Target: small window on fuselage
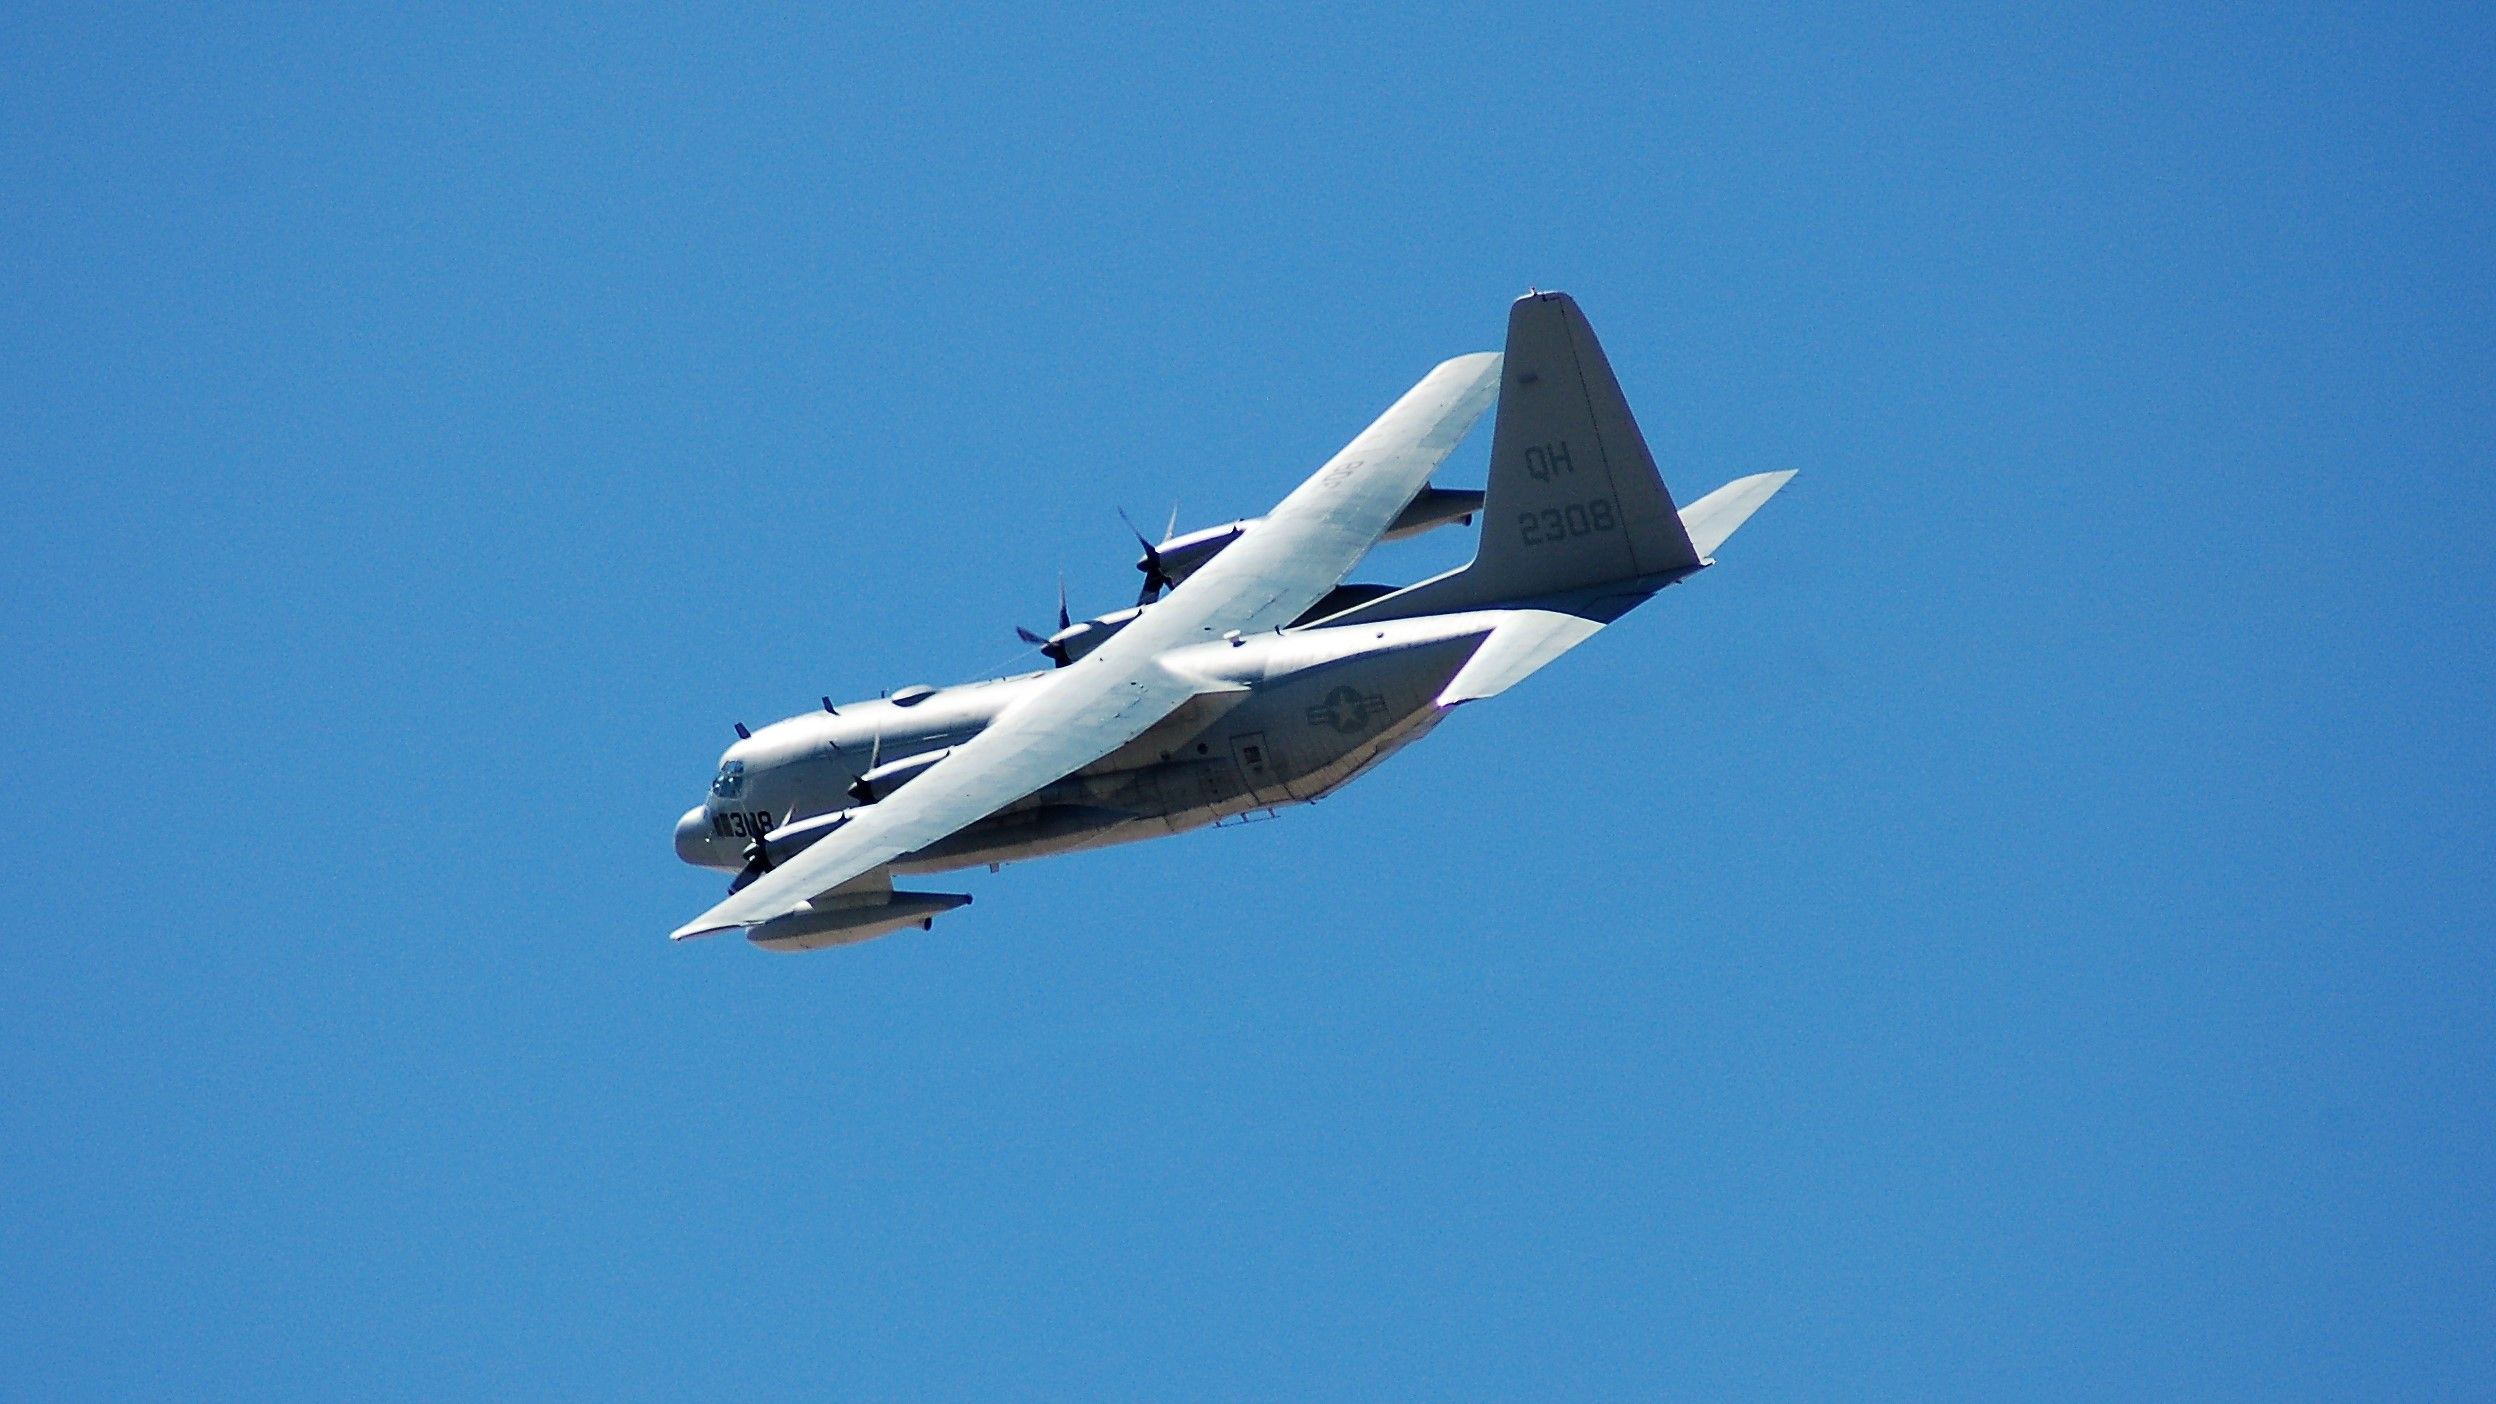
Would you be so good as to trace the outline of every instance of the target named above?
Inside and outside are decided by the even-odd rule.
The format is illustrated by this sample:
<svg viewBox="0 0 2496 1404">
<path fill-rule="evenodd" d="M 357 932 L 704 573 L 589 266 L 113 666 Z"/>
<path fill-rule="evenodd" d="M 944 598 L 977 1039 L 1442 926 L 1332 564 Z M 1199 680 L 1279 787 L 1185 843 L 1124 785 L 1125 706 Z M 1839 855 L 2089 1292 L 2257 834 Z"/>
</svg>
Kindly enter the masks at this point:
<svg viewBox="0 0 2496 1404">
<path fill-rule="evenodd" d="M 724 764 L 711 788 L 714 796 L 723 799 L 734 799 L 742 795 L 745 779 L 743 762 L 732 761 Z"/>
</svg>

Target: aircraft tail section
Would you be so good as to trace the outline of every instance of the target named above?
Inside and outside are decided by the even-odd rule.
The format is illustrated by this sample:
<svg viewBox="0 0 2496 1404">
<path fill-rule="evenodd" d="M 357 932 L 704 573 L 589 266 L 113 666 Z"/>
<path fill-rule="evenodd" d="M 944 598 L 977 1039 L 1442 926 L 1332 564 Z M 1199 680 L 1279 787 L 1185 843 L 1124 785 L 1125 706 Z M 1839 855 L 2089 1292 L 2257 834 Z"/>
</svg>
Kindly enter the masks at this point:
<svg viewBox="0 0 2496 1404">
<path fill-rule="evenodd" d="M 1350 623 L 1548 599 L 1635 580 L 1662 584 L 1702 564 L 1595 335 L 1575 301 L 1565 293 L 1536 291 L 1512 304 L 1478 546 L 1471 565 L 1334 616 L 1332 622 Z"/>
<path fill-rule="evenodd" d="M 1482 598 L 1523 599 L 1695 568 L 1700 561 L 1593 330 L 1574 300 L 1564 293 L 1533 293 L 1512 304 L 1479 549 L 1465 575 Z"/>
<path fill-rule="evenodd" d="M 1796 474 L 1790 470 L 1751 475 L 1726 484 L 1698 500 L 1682 511 L 1681 518 L 1695 548 L 1702 557 L 1708 557 Z"/>
<path fill-rule="evenodd" d="M 1512 304 L 1477 555 L 1467 566 L 1309 622 L 1346 625 L 1475 609 L 1541 606 L 1608 620 L 1663 586 L 1707 566 L 1713 551 L 1795 475 L 1789 470 L 1737 479 L 1677 511 L 1598 341 L 1575 301 L 1563 293 L 1536 292 Z"/>
</svg>

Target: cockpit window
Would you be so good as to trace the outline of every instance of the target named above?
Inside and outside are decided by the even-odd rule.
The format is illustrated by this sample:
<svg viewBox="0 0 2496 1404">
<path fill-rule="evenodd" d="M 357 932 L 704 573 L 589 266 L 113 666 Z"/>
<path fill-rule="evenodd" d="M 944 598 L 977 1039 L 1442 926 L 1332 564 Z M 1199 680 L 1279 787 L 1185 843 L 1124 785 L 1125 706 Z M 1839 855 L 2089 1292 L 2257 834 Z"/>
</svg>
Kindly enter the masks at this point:
<svg viewBox="0 0 2496 1404">
<path fill-rule="evenodd" d="M 713 795 L 722 799 L 735 799 L 742 795 L 745 783 L 744 764 L 740 761 L 729 761 L 724 763 L 711 788 Z"/>
</svg>

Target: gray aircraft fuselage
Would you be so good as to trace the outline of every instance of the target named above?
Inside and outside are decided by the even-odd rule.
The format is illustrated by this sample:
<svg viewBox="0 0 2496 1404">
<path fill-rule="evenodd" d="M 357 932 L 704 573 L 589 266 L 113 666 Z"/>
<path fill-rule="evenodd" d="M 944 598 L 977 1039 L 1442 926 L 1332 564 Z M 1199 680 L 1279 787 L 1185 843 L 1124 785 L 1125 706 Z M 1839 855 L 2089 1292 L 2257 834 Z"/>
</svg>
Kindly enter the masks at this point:
<svg viewBox="0 0 2496 1404">
<path fill-rule="evenodd" d="M 1794 475 L 1788 470 L 1739 477 L 1681 508 L 1666 487 L 1590 326 L 1566 294 L 1535 291 L 1511 304 L 1505 350 L 1447 359 L 1266 515 L 1140 544 L 1138 606 L 1073 623 L 1061 597 L 1055 635 L 1018 630 L 1056 669 L 941 689 L 916 687 L 745 732 L 723 756 L 709 796 L 676 823 L 676 849 L 685 862 L 734 873 L 727 897 L 671 934 L 678 940 L 737 928 L 764 950 L 801 951 L 851 943 L 931 920 L 972 900 L 969 895 L 896 890 L 891 876 L 993 865 L 1168 835 L 1322 798 L 1433 728 L 1456 706 L 1501 695 L 1656 593 L 1713 566 L 1713 551 Z M 1345 582 L 1378 539 L 1480 521 L 1468 564 L 1401 588 Z M 1486 485 L 1481 492 L 1436 488 L 1427 479 L 1497 395 Z"/>
<path fill-rule="evenodd" d="M 1202 645 L 1173 654 L 1171 664 L 1230 687 L 1196 699 L 1127 746 L 957 834 L 893 863 L 895 872 L 932 872 L 1008 862 L 1180 833 L 1243 814 L 1316 801 L 1431 729 L 1446 712 L 1433 700 L 1481 644 L 1499 616 L 1473 612 L 1339 627 L 1301 627 Z M 744 866 L 758 837 L 774 830 L 772 860 L 804 844 L 806 822 L 880 799 L 910 780 L 910 759 L 936 756 L 968 739 L 1050 673 L 1041 671 L 936 690 L 915 689 L 767 725 L 727 749 L 709 796 L 677 822 L 676 851 L 689 864 L 734 871 Z M 869 776 L 893 776 L 896 782 L 878 787 Z"/>
</svg>

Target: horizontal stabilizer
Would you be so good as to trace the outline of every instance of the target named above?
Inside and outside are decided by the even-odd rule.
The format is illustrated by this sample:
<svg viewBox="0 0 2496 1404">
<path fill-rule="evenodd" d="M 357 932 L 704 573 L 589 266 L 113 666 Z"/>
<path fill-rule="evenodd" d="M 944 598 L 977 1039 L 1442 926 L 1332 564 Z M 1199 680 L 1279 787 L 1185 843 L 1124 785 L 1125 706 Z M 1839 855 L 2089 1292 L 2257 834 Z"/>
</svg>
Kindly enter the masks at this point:
<svg viewBox="0 0 2496 1404">
<path fill-rule="evenodd" d="M 1519 610 L 1500 613 L 1501 622 L 1436 698 L 1434 703 L 1442 708 L 1498 695 L 1600 631 L 1603 623 L 1567 613 L 1543 610 Z"/>
<path fill-rule="evenodd" d="M 1708 557 L 1796 474 L 1791 470 L 1752 475 L 1729 482 L 1681 510 L 1680 517 L 1693 547 L 1702 558 Z"/>
</svg>

